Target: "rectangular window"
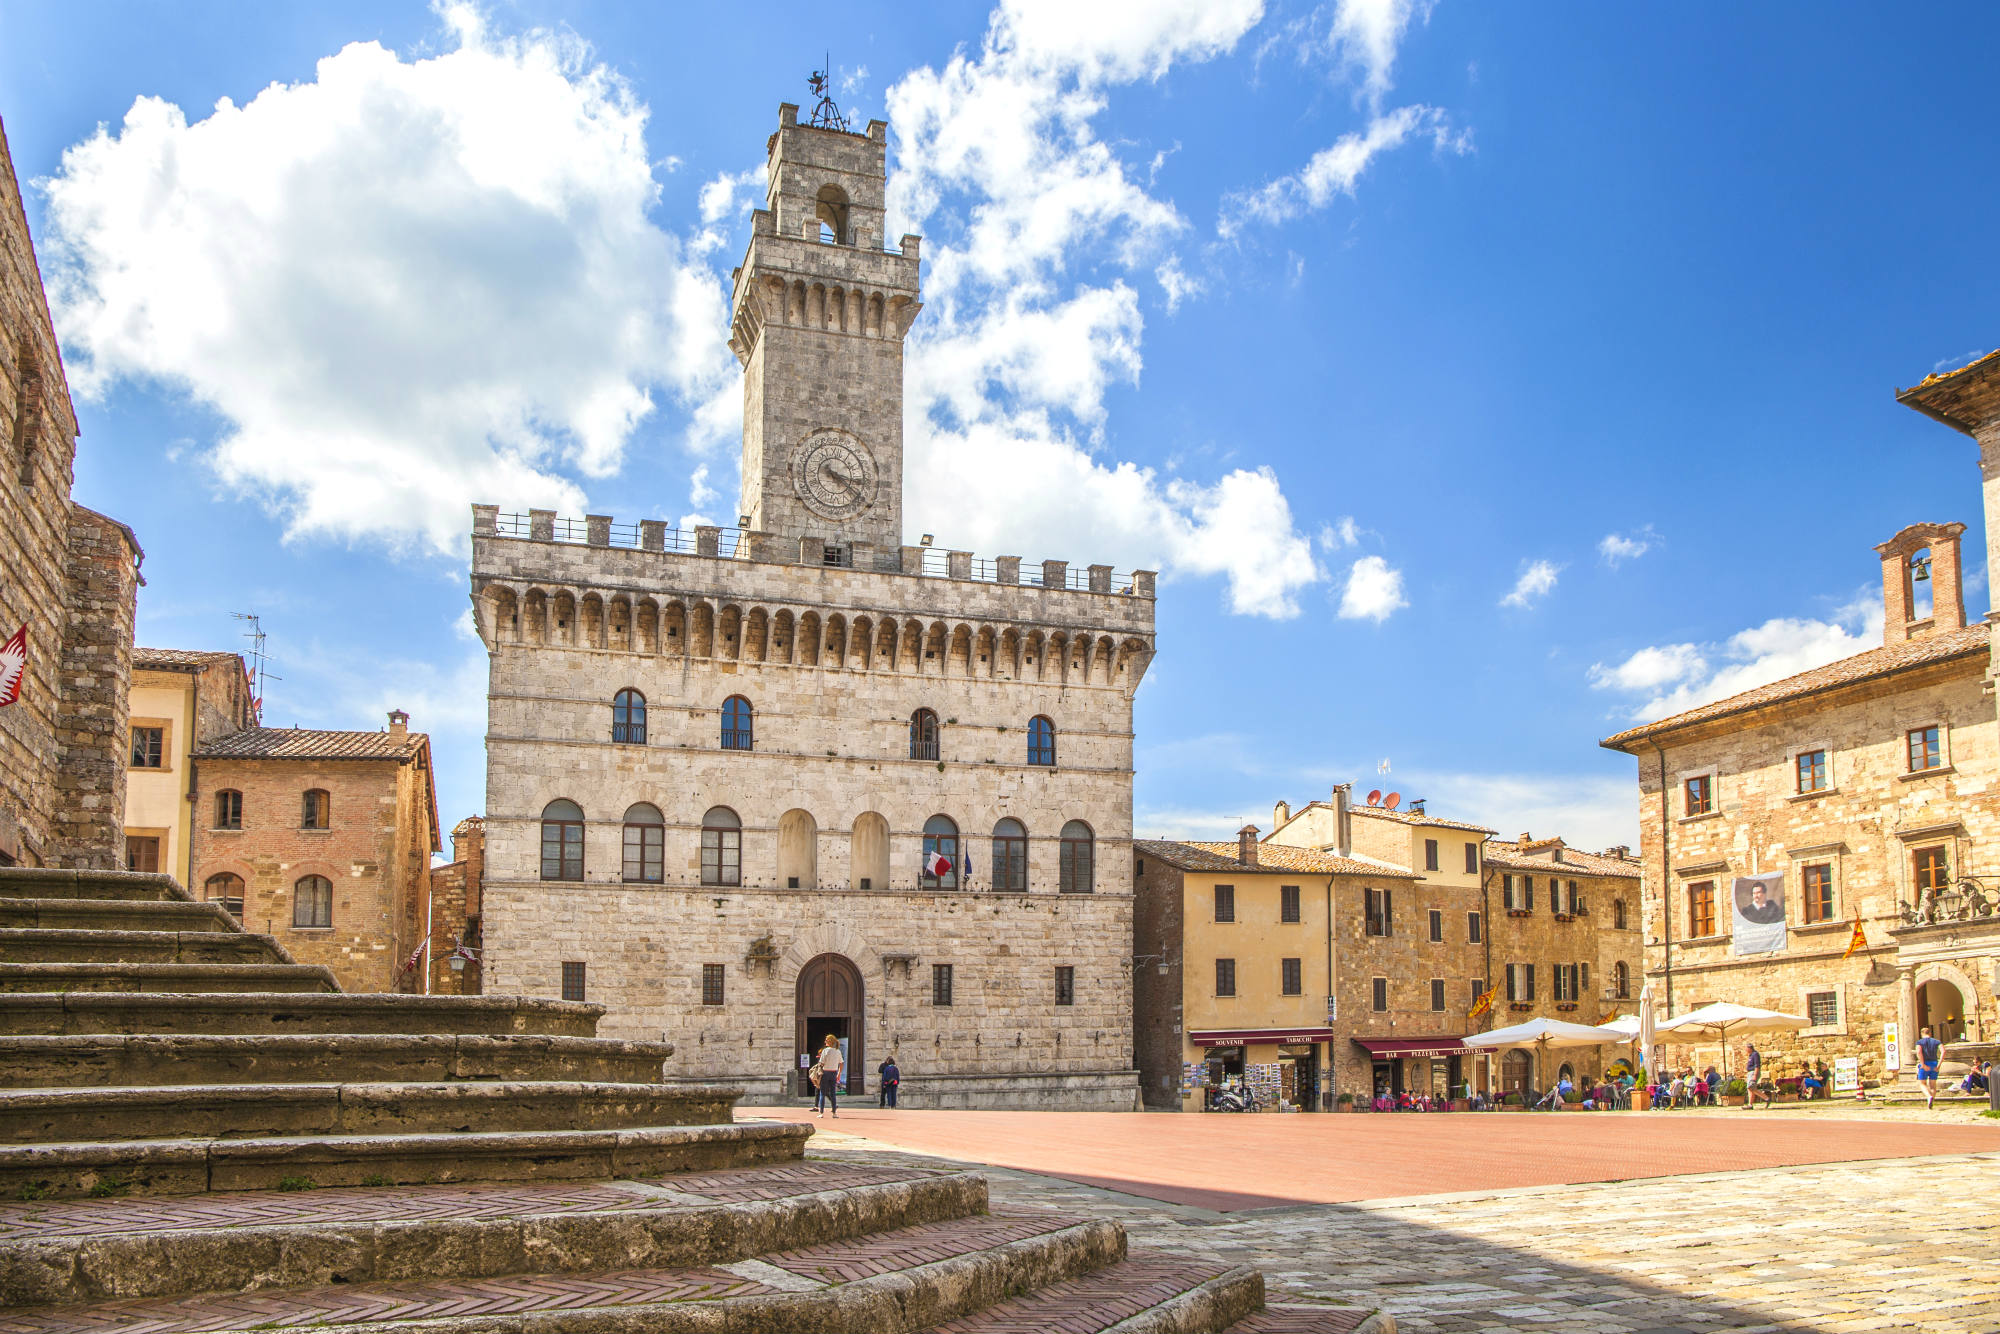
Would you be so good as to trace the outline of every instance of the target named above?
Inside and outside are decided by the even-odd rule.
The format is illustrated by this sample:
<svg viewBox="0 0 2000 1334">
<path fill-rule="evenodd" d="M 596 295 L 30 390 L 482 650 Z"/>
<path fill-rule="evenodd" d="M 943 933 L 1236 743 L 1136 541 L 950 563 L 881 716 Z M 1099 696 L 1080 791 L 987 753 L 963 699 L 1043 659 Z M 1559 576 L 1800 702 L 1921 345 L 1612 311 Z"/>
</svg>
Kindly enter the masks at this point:
<svg viewBox="0 0 2000 1334">
<path fill-rule="evenodd" d="M 586 998 L 586 966 L 584 962 L 566 961 L 561 964 L 561 998 L 566 1001 L 583 1002 Z"/>
<path fill-rule="evenodd" d="M 1472 944 L 1479 944 L 1482 940 L 1482 923 L 1480 911 L 1470 911 L 1468 915 L 1468 941 Z"/>
<path fill-rule="evenodd" d="M 1236 992 L 1235 971 L 1235 960 L 1218 958 L 1215 967 L 1215 994 L 1219 997 L 1235 996 Z"/>
<path fill-rule="evenodd" d="M 1575 999 L 1570 989 L 1571 979 L 1569 966 L 1558 964 L 1553 967 L 1554 999 L 1559 1003 L 1566 1002 Z"/>
<path fill-rule="evenodd" d="M 1531 875 L 1523 875 L 1521 879 L 1521 890 L 1518 900 L 1518 908 L 1530 912 L 1534 910 L 1535 878 Z"/>
<path fill-rule="evenodd" d="M 1570 879 L 1567 883 L 1568 897 L 1568 911 L 1573 915 L 1583 913 L 1584 903 L 1577 881 Z"/>
<path fill-rule="evenodd" d="M 934 1006 L 951 1006 L 953 1002 L 953 964 L 935 964 L 933 968 L 933 995 L 932 1002 Z"/>
<path fill-rule="evenodd" d="M 1712 776 L 1704 774 L 1688 778 L 1684 783 L 1684 816 L 1689 817 L 1710 814 L 1713 810 Z"/>
<path fill-rule="evenodd" d="M 1234 885 L 1219 884 L 1214 886 L 1214 921 L 1219 922 L 1235 922 L 1234 899 Z"/>
<path fill-rule="evenodd" d="M 1506 987 L 1506 999 L 1511 1002 L 1521 999 L 1520 992 L 1521 984 L 1518 964 L 1508 963 L 1506 967 L 1505 977 Z"/>
<path fill-rule="evenodd" d="M 125 858 L 127 871 L 154 872 L 159 871 L 159 849 L 160 839 L 156 836 L 129 836 L 125 837 Z"/>
<path fill-rule="evenodd" d="M 1590 965 L 1586 962 L 1578 965 L 1579 978 L 1576 993 L 1579 999 L 1588 993 L 1590 986 Z"/>
<path fill-rule="evenodd" d="M 724 1004 L 725 992 L 725 980 L 724 965 L 720 963 L 705 963 L 702 967 L 702 1005 L 718 1006 Z"/>
<path fill-rule="evenodd" d="M 1064 965 L 1055 967 L 1056 996 L 1055 1001 L 1056 1006 L 1073 1006 L 1075 993 L 1075 966 Z"/>
<path fill-rule="evenodd" d="M 1837 1026 L 1839 1022 L 1839 1010 L 1837 993 L 1830 991 L 1810 993 L 1807 997 L 1808 1018 L 1812 1027 L 1828 1027 Z"/>
<path fill-rule="evenodd" d="M 1827 751 L 1815 750 L 1796 755 L 1796 791 L 1801 795 L 1825 790 L 1827 786 Z"/>
<path fill-rule="evenodd" d="M 1364 889 L 1365 911 L 1365 933 L 1370 936 L 1386 937 L 1392 934 L 1392 923 L 1390 893 L 1388 889 Z"/>
<path fill-rule="evenodd" d="M 583 824 L 579 821 L 545 819 L 541 823 L 542 838 L 541 879 L 546 880 L 579 881 L 583 879 Z"/>
<path fill-rule="evenodd" d="M 1914 773 L 1942 767 L 1940 730 L 1936 725 L 1912 730 L 1907 735 L 1908 757 L 1908 770 Z"/>
<path fill-rule="evenodd" d="M 629 882 L 658 883 L 663 882 L 664 826 L 659 824 L 626 823 L 623 830 L 623 879 Z"/>
<path fill-rule="evenodd" d="M 1388 979 L 1384 977 L 1377 977 L 1372 979 L 1371 998 L 1372 1010 L 1379 1013 L 1388 1011 Z"/>
<path fill-rule="evenodd" d="M 1292 996 L 1302 995 L 1302 961 L 1298 958 L 1283 958 L 1281 962 L 1281 989 L 1283 995 Z"/>
<path fill-rule="evenodd" d="M 1503 907 L 1510 912 L 1517 908 L 1515 875 L 1510 874 L 1503 874 L 1502 878 L 1503 898 Z"/>
<path fill-rule="evenodd" d="M 302 808 L 301 828 L 308 830 L 325 830 L 330 828 L 330 796 L 326 791 L 315 789 L 304 792 L 302 796 Z"/>
<path fill-rule="evenodd" d="M 1477 874 L 1479 869 L 1478 858 L 1478 844 L 1467 841 L 1464 845 L 1464 869 L 1467 874 Z"/>
<path fill-rule="evenodd" d="M 1801 868 L 1803 908 L 1803 921 L 1807 924 L 1831 921 L 1834 916 L 1833 887 L 1833 869 L 1831 863 L 1812 863 Z"/>
<path fill-rule="evenodd" d="M 1425 839 L 1425 862 L 1427 871 L 1436 871 L 1440 869 L 1439 848 L 1438 839 Z"/>
<path fill-rule="evenodd" d="M 1916 887 L 1919 893 L 1938 893 L 1948 888 L 1950 876 L 1946 849 L 1943 845 L 1917 849 L 1914 855 Z"/>
<path fill-rule="evenodd" d="M 1444 940 L 1443 911 L 1438 909 L 1431 909 L 1429 913 L 1429 938 L 1431 942 L 1440 943 Z"/>
<path fill-rule="evenodd" d="M 1300 923 L 1301 919 L 1300 887 L 1295 885 L 1281 886 L 1281 923 Z"/>
<path fill-rule="evenodd" d="M 1431 984 L 1431 1009 L 1435 1012 L 1442 1012 L 1446 1009 L 1445 984 L 1444 979 L 1432 979 Z"/>
<path fill-rule="evenodd" d="M 1562 913 L 1564 909 L 1561 882 L 1552 876 L 1549 881 L 1550 903 L 1550 909 L 1552 913 Z"/>
<path fill-rule="evenodd" d="M 224 790 L 217 793 L 216 801 L 215 828 L 219 830 L 240 830 L 242 826 L 242 793 L 236 790 Z"/>
<path fill-rule="evenodd" d="M 1702 881 L 1688 885 L 1687 890 L 1689 936 L 1695 938 L 1715 935 L 1715 885 L 1713 881 Z"/>
<path fill-rule="evenodd" d="M 1469 1005 L 1476 1004 L 1486 991 L 1485 980 L 1481 978 L 1473 978 L 1470 982 L 1470 996 Z"/>
<path fill-rule="evenodd" d="M 131 744 L 130 753 L 130 768 L 163 768 L 163 743 L 164 729 L 160 727 L 135 726 L 130 729 Z"/>
</svg>

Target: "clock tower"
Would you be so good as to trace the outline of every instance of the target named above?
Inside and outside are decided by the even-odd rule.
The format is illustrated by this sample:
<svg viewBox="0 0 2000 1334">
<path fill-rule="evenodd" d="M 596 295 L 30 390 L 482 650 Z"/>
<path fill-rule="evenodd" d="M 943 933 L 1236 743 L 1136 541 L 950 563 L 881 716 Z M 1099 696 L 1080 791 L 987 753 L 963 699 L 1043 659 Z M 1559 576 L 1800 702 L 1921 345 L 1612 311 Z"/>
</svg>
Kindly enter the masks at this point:
<svg viewBox="0 0 2000 1334">
<path fill-rule="evenodd" d="M 767 147 L 768 208 L 756 210 L 747 255 L 733 276 L 731 347 L 745 371 L 741 509 L 751 530 L 790 558 L 811 564 L 855 565 L 856 544 L 893 552 L 902 542 L 903 341 L 919 309 L 919 237 L 903 236 L 896 250 L 884 249 L 887 123 L 872 120 L 864 133 L 848 131 L 835 113 L 801 125 L 796 105 L 785 104 Z"/>
</svg>

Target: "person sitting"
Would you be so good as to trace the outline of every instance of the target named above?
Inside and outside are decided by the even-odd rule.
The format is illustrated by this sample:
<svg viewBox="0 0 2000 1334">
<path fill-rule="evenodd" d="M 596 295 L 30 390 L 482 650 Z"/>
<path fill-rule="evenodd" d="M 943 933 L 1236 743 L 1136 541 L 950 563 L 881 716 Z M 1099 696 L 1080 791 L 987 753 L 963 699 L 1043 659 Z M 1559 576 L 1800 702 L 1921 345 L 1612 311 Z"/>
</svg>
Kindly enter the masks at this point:
<svg viewBox="0 0 2000 1334">
<path fill-rule="evenodd" d="M 1957 1087 L 1957 1091 L 1969 1094 L 1979 1094 L 1988 1092 L 1988 1076 L 1986 1067 L 1982 1063 L 1974 1061 L 1970 1066 L 1966 1075 Z"/>
<path fill-rule="evenodd" d="M 1808 1063 L 1802 1066 L 1802 1070 L 1798 1080 L 1798 1096 L 1801 1102 L 1824 1096 L 1825 1085 L 1816 1075 L 1812 1066 Z"/>
<path fill-rule="evenodd" d="M 1715 1066 L 1711 1065 L 1703 1075 L 1704 1091 L 1704 1101 L 1706 1105 L 1713 1106 L 1718 1105 L 1718 1096 L 1722 1080 L 1720 1075 Z"/>
</svg>

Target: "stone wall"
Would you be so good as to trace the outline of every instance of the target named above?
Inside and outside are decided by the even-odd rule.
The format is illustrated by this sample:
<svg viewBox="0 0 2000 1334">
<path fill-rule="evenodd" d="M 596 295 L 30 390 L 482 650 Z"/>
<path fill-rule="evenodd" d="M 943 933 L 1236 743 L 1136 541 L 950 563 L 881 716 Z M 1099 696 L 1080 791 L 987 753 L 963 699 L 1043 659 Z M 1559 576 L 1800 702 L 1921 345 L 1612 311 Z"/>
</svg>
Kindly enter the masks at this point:
<svg viewBox="0 0 2000 1334">
<path fill-rule="evenodd" d="M 1185 988 L 1189 982 L 1185 945 L 1187 873 L 1158 857 L 1135 857 L 1133 966 L 1134 1050 L 1144 1105 L 1151 1109 L 1181 1110 L 1179 1087 L 1185 1042 Z"/>
<path fill-rule="evenodd" d="M 432 991 L 437 994 L 481 994 L 483 990 L 480 931 L 484 877 L 484 821 L 475 815 L 460 822 L 452 831 L 454 861 L 429 869 L 433 944 Z M 464 967 L 453 969 L 450 956 L 455 946 L 464 945 L 473 957 L 460 960 Z"/>
<path fill-rule="evenodd" d="M 81 506 L 72 506 L 67 563 L 67 622 L 62 651 L 63 704 L 58 726 L 59 755 L 54 816 L 55 860 L 64 865 L 102 869 L 122 868 L 126 767 L 129 760 L 128 710 L 139 552 L 135 538 L 125 526 Z"/>
</svg>

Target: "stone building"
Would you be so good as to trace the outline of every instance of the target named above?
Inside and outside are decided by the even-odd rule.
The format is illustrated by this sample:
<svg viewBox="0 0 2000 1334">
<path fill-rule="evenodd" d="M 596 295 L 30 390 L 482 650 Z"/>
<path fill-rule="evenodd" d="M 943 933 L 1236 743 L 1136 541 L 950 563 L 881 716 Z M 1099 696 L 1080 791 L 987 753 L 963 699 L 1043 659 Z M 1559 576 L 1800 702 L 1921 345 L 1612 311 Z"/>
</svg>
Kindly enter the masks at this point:
<svg viewBox="0 0 2000 1334">
<path fill-rule="evenodd" d="M 0 126 L 0 572 L 0 642 L 26 627 L 27 661 L 17 701 L 0 708 L 0 864 L 112 868 L 122 865 L 127 735 L 127 696 L 141 549 L 129 528 L 72 501 L 77 425 L 4 130 Z"/>
<path fill-rule="evenodd" d="M 431 991 L 436 994 L 483 995 L 481 916 L 484 879 L 485 824 L 479 816 L 465 818 L 452 829 L 453 861 L 431 869 L 432 975 Z"/>
<path fill-rule="evenodd" d="M 192 839 L 194 804 L 193 751 L 202 743 L 258 723 L 257 710 L 242 658 L 238 654 L 136 647 L 132 657 L 124 846 L 126 870 L 168 872 L 185 886 L 193 886 Z"/>
<path fill-rule="evenodd" d="M 1412 872 L 1339 854 L 1260 841 L 1254 826 L 1246 826 L 1235 844 L 1141 840 L 1134 844 L 1134 1040 L 1146 1107 L 1197 1112 L 1207 1108 L 1206 1091 L 1246 1082 L 1258 1092 L 1260 1109 L 1330 1110 L 1339 1091 L 1361 1094 L 1366 1072 L 1348 1049 L 1348 1020 L 1371 1004 L 1371 978 L 1342 964 L 1360 948 L 1361 923 L 1380 895 L 1401 896 L 1418 880 Z"/>
<path fill-rule="evenodd" d="M 2000 1023 L 1992 993 L 2000 981 L 2000 756 L 1997 752 L 1990 620 L 1965 623 L 1959 524 L 1919 523 L 1877 547 L 1884 590 L 1884 646 L 1618 734 L 1602 744 L 1638 758 L 1647 973 L 1657 998 L 1677 1014 L 1711 1001 L 1730 1000 L 1804 1015 L 1812 1026 L 1771 1039 L 1782 1074 L 1796 1058 L 1858 1057 L 1864 1080 L 1894 1079 L 1913 1062 L 1915 1032 L 1927 1024 L 1948 1040 L 1993 1039 Z M 1990 575 L 2000 537 L 2000 352 L 1899 394 L 1900 400 L 1978 440 L 1982 451 Z M 1849 950 L 1857 922 L 1866 943 Z M 1765 908 L 1751 913 L 1760 884 Z"/>
<path fill-rule="evenodd" d="M 407 729 L 407 714 L 393 711 L 386 732 L 247 727 L 198 744 L 193 753 L 193 893 L 231 906 L 248 929 L 272 935 L 301 964 L 325 964 L 345 991 L 429 991 L 438 950 L 431 906 L 431 859 L 440 842 L 428 736 Z"/>
<path fill-rule="evenodd" d="M 851 1091 L 872 1086 L 876 1064 L 893 1051 L 915 1105 L 1132 1108 L 1138 1095 L 1130 1035 L 1132 698 L 1153 653 L 1153 574 L 1040 564 L 902 544 L 901 343 L 918 312 L 918 237 L 883 248 L 886 124 L 858 133 L 801 124 L 788 104 L 768 145 L 770 191 L 735 279 L 730 342 L 744 370 L 743 530 L 508 516 L 474 506 L 472 596 L 490 666 L 483 958 L 486 989 L 586 998 L 609 1006 L 605 1034 L 674 1041 L 680 1077 L 743 1084 L 759 1099 L 799 1096 L 799 1060 L 831 1033 L 848 1045 Z"/>
</svg>

